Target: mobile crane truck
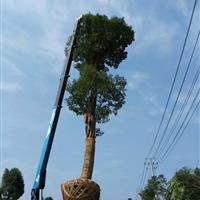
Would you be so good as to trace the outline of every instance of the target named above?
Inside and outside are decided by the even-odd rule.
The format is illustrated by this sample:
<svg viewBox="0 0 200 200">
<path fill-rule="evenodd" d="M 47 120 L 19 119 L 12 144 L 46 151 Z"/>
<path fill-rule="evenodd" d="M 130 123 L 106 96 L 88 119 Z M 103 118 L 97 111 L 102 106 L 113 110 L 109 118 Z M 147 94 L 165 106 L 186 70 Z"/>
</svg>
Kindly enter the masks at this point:
<svg viewBox="0 0 200 200">
<path fill-rule="evenodd" d="M 58 89 L 56 98 L 55 103 L 53 108 L 49 126 L 47 132 L 44 142 L 42 151 L 35 178 L 31 193 L 31 200 L 43 200 L 43 192 L 42 192 L 45 186 L 46 175 L 46 171 L 49 158 L 52 145 L 59 117 L 62 106 L 63 99 L 70 70 L 73 57 L 73 51 L 75 47 L 76 42 L 77 30 L 81 20 L 81 17 L 77 19 L 71 40 L 71 44 L 68 50 L 68 52 L 66 56 L 64 65 L 62 73 L 60 79 L 59 87 Z"/>
</svg>

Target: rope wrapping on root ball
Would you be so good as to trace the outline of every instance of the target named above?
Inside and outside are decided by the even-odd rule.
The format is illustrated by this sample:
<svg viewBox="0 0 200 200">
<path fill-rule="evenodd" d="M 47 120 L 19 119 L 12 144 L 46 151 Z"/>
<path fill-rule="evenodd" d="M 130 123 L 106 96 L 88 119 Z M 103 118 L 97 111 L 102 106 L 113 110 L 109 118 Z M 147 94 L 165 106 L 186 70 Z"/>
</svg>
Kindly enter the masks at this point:
<svg viewBox="0 0 200 200">
<path fill-rule="evenodd" d="M 100 188 L 98 184 L 93 181 L 89 179 L 73 179 L 75 180 L 68 181 L 64 183 L 61 185 L 61 189 L 63 196 L 63 200 L 99 200 L 100 196 Z"/>
</svg>

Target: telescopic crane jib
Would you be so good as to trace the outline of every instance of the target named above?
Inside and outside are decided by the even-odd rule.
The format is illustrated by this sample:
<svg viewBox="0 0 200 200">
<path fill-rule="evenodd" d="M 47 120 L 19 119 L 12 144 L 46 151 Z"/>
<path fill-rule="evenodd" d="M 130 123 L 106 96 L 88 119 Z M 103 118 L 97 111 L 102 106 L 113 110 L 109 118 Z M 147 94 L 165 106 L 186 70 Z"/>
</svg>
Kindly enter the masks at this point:
<svg viewBox="0 0 200 200">
<path fill-rule="evenodd" d="M 42 194 L 42 190 L 43 190 L 45 186 L 46 174 L 46 170 L 51 149 L 56 129 L 60 113 L 61 107 L 62 109 L 62 104 L 66 86 L 69 75 L 71 65 L 73 57 L 73 52 L 76 42 L 76 38 L 77 30 L 81 20 L 81 17 L 77 19 L 74 30 L 72 35 L 70 48 L 68 50 L 67 56 L 66 56 L 62 74 L 61 75 L 60 82 L 54 106 L 53 108 L 49 126 L 47 132 L 43 146 L 43 147 L 38 167 L 31 193 L 31 200 L 40 200 L 40 196 L 41 196 L 41 200 L 43 199 Z"/>
</svg>

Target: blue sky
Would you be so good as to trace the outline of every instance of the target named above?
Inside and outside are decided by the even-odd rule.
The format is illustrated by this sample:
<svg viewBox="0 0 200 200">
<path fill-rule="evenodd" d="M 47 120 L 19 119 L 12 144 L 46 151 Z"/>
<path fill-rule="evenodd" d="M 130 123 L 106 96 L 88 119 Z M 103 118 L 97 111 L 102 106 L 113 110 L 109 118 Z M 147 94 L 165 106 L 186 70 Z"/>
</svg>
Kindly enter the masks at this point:
<svg viewBox="0 0 200 200">
<path fill-rule="evenodd" d="M 135 31 L 135 41 L 128 49 L 128 58 L 120 66 L 117 73 L 124 76 L 128 81 L 126 103 L 117 116 L 112 116 L 109 123 L 102 125 L 102 129 L 105 133 L 102 137 L 97 138 L 95 164 L 93 179 L 101 186 L 101 199 L 106 200 L 135 198 L 141 178 L 144 159 L 151 145 L 161 118 L 180 54 L 194 1 L 180 0 L 161 1 L 157 0 L 151 1 L 143 0 L 139 1 L 133 0 L 75 0 L 71 1 L 57 0 L 1 0 L 2 6 L 2 20 L 1 45 L 2 49 L 1 66 L 1 147 L 1 173 L 6 168 L 18 167 L 22 171 L 25 182 L 25 194 L 19 199 L 24 200 L 30 199 L 30 192 L 34 180 L 39 158 L 49 122 L 63 64 L 65 43 L 73 29 L 76 18 L 82 14 L 90 12 L 94 14 L 98 13 L 113 16 L 124 17 L 128 24 L 132 26 Z M 51 196 L 55 199 L 61 199 L 60 184 L 65 181 L 80 177 L 84 150 L 84 134 L 83 119 L 70 112 L 64 104 L 61 114 L 49 162 L 47 173 L 46 187 L 44 192 L 45 196 Z M 198 113 L 196 113 L 180 141 L 174 150 L 163 164 L 159 166 L 157 173 L 164 173 L 167 177 L 171 177 L 175 171 L 184 166 L 193 168 L 197 166 L 200 154 L 199 143 L 199 129 L 200 119 Z M 199 29 L 199 17 L 196 12 L 189 37 L 180 71 L 170 105 L 170 109 L 174 102 L 177 91 L 188 61 L 195 38 Z M 196 52 L 175 114 L 179 109 L 199 63 L 199 58 Z M 70 81 L 77 73 L 72 67 Z"/>
</svg>

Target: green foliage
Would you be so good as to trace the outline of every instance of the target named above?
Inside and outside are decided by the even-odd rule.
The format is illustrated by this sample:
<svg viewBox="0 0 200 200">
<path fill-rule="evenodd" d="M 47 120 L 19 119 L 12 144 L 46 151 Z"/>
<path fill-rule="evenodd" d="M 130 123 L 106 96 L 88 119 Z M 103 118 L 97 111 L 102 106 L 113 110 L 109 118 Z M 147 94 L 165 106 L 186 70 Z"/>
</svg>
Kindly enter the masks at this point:
<svg viewBox="0 0 200 200">
<path fill-rule="evenodd" d="M 74 53 L 74 61 L 77 62 L 86 63 L 90 65 L 96 66 L 100 69 L 105 70 L 106 65 L 112 67 L 117 68 L 121 61 L 127 57 L 127 53 L 125 50 L 126 47 L 131 44 L 134 39 L 134 32 L 131 27 L 127 25 L 123 18 L 113 17 L 110 19 L 105 15 L 93 15 L 89 13 L 82 16 L 80 24 L 78 28 L 78 33 L 76 41 L 76 47 Z M 66 54 L 68 51 L 69 41 L 65 50 Z"/>
<path fill-rule="evenodd" d="M 149 179 L 147 184 L 143 191 L 140 192 L 140 197 L 141 195 L 142 200 L 155 200 L 157 196 L 164 198 L 166 197 L 166 192 L 167 182 L 163 175 L 158 175 L 160 176 L 152 176 L 151 179 Z"/>
<path fill-rule="evenodd" d="M 45 200 L 53 200 L 53 198 L 51 197 L 46 197 Z"/>
<path fill-rule="evenodd" d="M 169 200 L 182 200 L 184 197 L 184 189 L 185 189 L 183 185 L 182 185 L 178 182 L 175 180 L 171 180 L 169 183 L 168 192 L 168 196 Z"/>
<path fill-rule="evenodd" d="M 174 177 L 170 180 L 168 190 L 168 199 L 171 200 L 199 200 L 200 198 L 200 169 L 197 168 L 193 171 L 187 168 L 183 168 L 175 173 Z"/>
<path fill-rule="evenodd" d="M 140 192 L 140 197 L 141 195 L 142 200 L 154 200 L 156 199 L 155 195 L 157 194 L 159 197 L 163 197 L 160 199 L 169 200 L 200 200 L 200 169 L 198 168 L 197 168 L 193 170 L 187 168 L 183 168 L 178 171 L 175 174 L 170 180 L 167 184 L 167 182 L 163 175 L 157 176 L 153 176 L 148 182 L 146 186 L 143 191 Z"/>
<path fill-rule="evenodd" d="M 15 168 L 10 169 L 12 170 L 5 169 L 2 179 L 1 184 L 0 190 L 1 200 L 16 200 L 20 198 L 23 195 L 24 191 L 24 182 L 23 177 L 19 169 Z"/>
<path fill-rule="evenodd" d="M 114 76 L 108 73 L 110 67 L 117 68 L 122 60 L 124 60 L 127 56 L 125 49 L 134 39 L 134 32 L 131 27 L 126 24 L 123 18 L 114 17 L 110 19 L 104 15 L 98 15 L 87 14 L 82 16 L 80 24 L 78 28 L 78 33 L 76 41 L 76 45 L 74 50 L 73 59 L 75 62 L 75 67 L 79 73 L 79 78 L 67 86 L 67 91 L 69 92 L 69 96 L 66 101 L 69 109 L 73 111 L 78 115 L 83 115 L 87 113 L 95 114 L 95 119 L 97 123 L 103 123 L 109 121 L 109 115 L 112 114 L 116 115 L 118 110 L 122 107 L 125 102 L 125 92 L 126 80 L 118 75 Z M 65 50 L 66 54 L 70 45 L 70 39 Z M 96 131 L 101 135 L 100 129 Z"/>
<path fill-rule="evenodd" d="M 194 170 L 194 174 L 198 177 L 200 177 L 200 168 L 195 168 Z"/>
<path fill-rule="evenodd" d="M 74 80 L 73 83 L 68 85 L 67 89 L 70 94 L 69 98 L 66 100 L 70 110 L 74 111 L 78 115 L 82 115 L 88 112 L 93 113 L 93 106 L 91 102 L 93 97 L 90 95 L 92 94 L 96 96 L 96 106 L 95 110 L 96 116 L 96 121 L 99 123 L 103 123 L 109 120 L 108 118 L 109 114 L 113 113 L 116 115 L 119 108 L 121 108 L 124 103 L 125 95 L 125 88 L 126 82 L 124 78 L 119 76 L 115 76 L 109 75 L 103 71 L 97 71 L 90 65 L 82 65 L 79 69 L 80 73 L 80 77 L 78 80 Z"/>
</svg>

